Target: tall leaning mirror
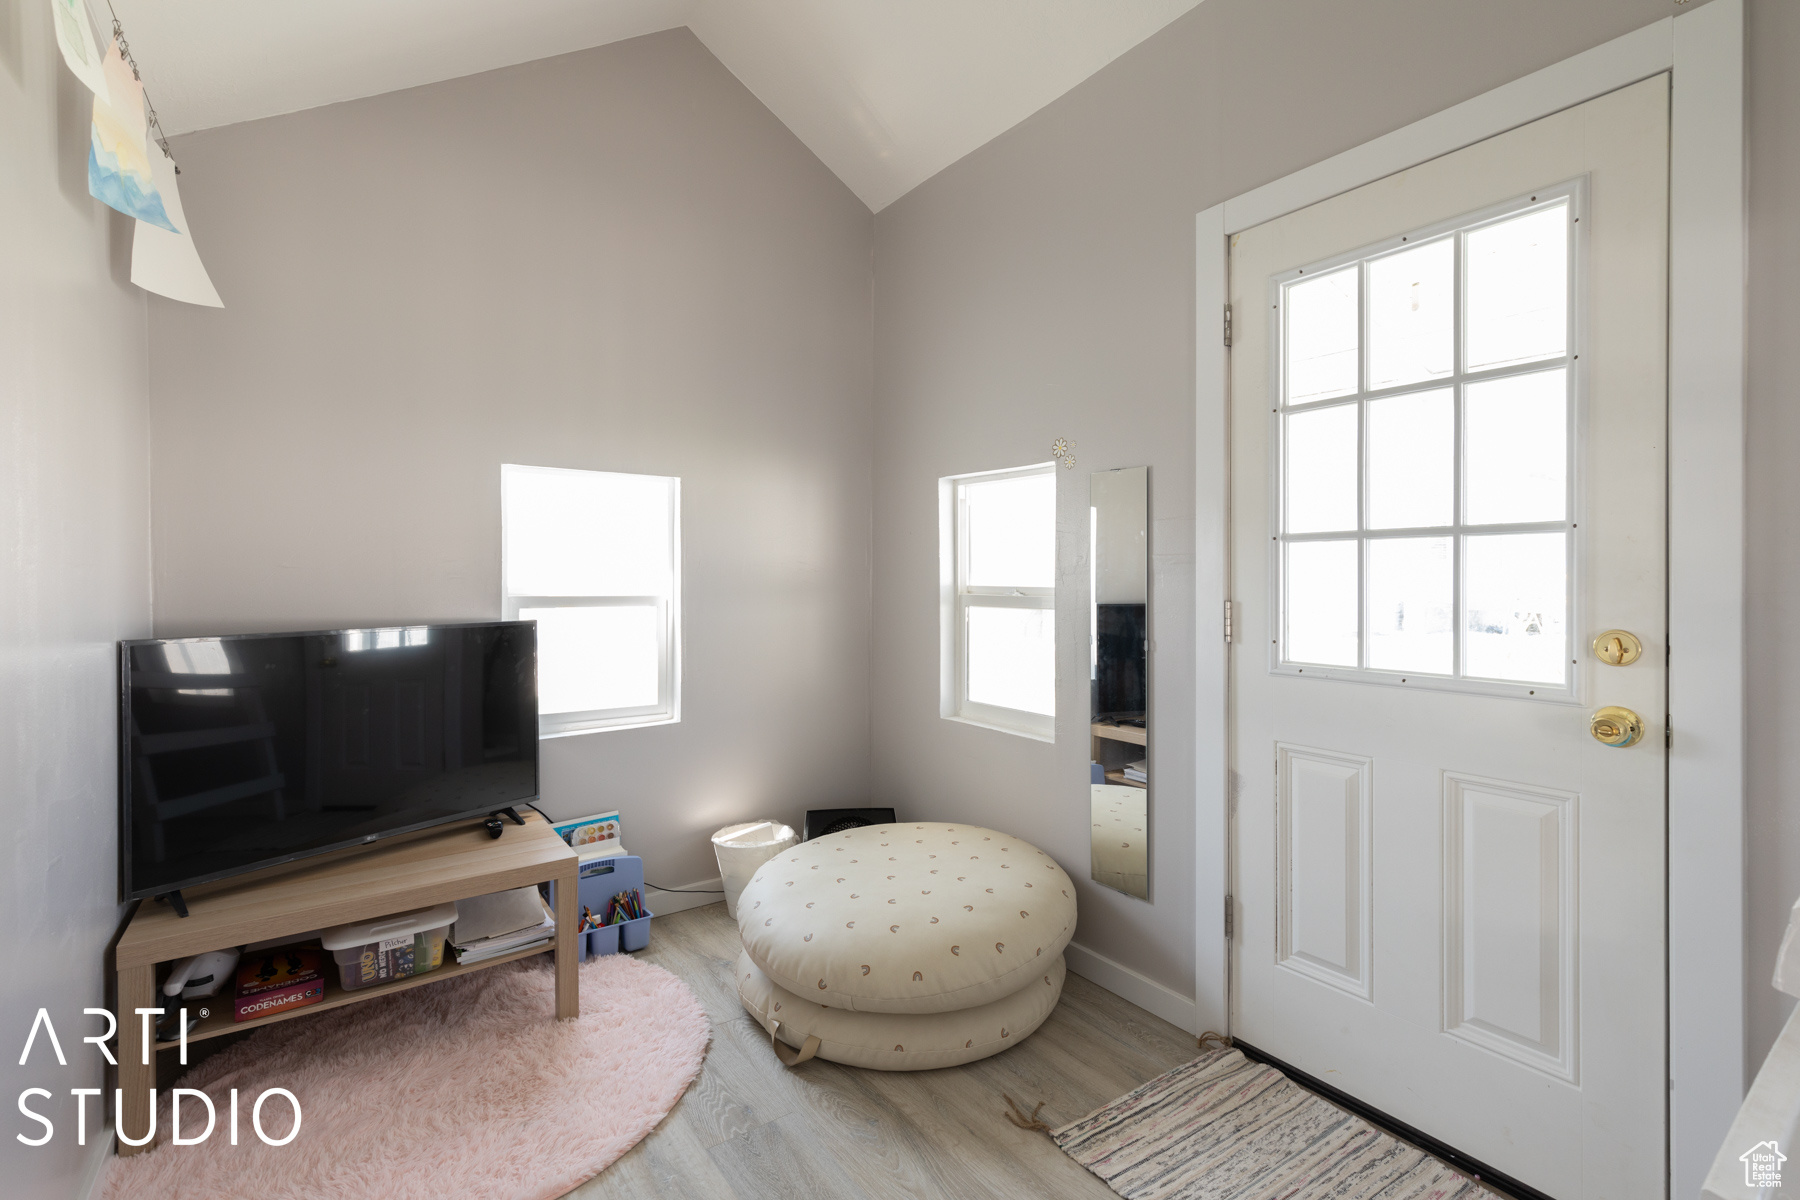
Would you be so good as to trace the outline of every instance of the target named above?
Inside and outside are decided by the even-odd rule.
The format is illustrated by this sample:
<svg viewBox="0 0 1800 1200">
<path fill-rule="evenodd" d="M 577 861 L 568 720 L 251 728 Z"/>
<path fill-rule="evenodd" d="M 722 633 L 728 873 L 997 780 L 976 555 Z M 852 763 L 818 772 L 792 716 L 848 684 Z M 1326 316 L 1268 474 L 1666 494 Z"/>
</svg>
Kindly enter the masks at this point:
<svg viewBox="0 0 1800 1200">
<path fill-rule="evenodd" d="M 1149 733 L 1147 719 L 1148 467 L 1093 472 L 1090 479 L 1090 702 L 1091 878 L 1098 883 L 1140 898 L 1148 896 L 1148 821 L 1147 817 Z"/>
</svg>

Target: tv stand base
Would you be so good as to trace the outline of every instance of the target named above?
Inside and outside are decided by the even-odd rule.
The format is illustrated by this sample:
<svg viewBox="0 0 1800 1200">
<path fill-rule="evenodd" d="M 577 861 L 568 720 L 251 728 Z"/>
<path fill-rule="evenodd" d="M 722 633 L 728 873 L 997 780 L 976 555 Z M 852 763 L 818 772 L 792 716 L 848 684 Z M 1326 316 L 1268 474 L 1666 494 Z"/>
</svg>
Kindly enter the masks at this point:
<svg viewBox="0 0 1800 1200">
<path fill-rule="evenodd" d="M 524 818 L 520 816 L 514 807 L 507 807 L 490 814 L 483 824 L 491 838 L 498 839 L 504 831 L 504 824 L 503 817 L 510 818 L 514 824 L 521 826 L 525 824 Z"/>
<path fill-rule="evenodd" d="M 165 1004 L 159 986 L 170 963 L 190 955 L 282 936 L 299 937 L 311 931 L 546 882 L 554 884 L 555 935 L 552 944 L 515 952 L 518 958 L 554 953 L 556 1018 L 579 1016 L 577 856 L 547 821 L 534 814 L 499 844 L 475 823 L 462 823 L 413 839 L 387 841 L 354 854 L 319 860 L 288 871 L 267 871 L 189 889 L 195 893 L 181 898 L 192 916 L 182 920 L 171 905 L 139 903 L 112 952 L 119 1010 L 117 1060 L 121 1136 L 143 1136 L 152 1130 L 156 1053 L 180 1051 L 182 1040 L 146 1042 L 146 1023 L 129 1014 Z M 346 992 L 332 971 L 319 1003 L 235 1022 L 228 990 L 217 1001 L 200 1001 L 212 1010 L 186 1036 L 189 1044 L 282 1021 L 300 1019 L 513 961 L 511 954 L 465 966 L 447 957 L 434 971 Z M 131 1155 L 151 1149 L 119 1142 L 119 1155 Z"/>
<path fill-rule="evenodd" d="M 169 892 L 158 894 L 153 897 L 156 901 L 168 904 L 181 919 L 189 917 L 189 910 L 179 888 Z"/>
</svg>

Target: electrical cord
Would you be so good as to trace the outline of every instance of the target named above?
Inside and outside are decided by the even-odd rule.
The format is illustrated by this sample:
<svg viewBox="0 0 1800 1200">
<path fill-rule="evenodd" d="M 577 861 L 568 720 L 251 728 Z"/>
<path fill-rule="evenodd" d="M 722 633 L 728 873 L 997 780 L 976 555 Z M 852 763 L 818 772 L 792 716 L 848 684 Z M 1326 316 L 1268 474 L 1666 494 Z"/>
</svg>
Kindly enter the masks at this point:
<svg viewBox="0 0 1800 1200">
<path fill-rule="evenodd" d="M 724 889 L 684 889 L 664 888 L 646 880 L 645 886 L 657 891 L 676 894 L 703 894 L 724 895 Z M 549 823 L 553 825 L 557 822 L 534 803 L 526 801 L 526 806 L 535 811 Z"/>
</svg>

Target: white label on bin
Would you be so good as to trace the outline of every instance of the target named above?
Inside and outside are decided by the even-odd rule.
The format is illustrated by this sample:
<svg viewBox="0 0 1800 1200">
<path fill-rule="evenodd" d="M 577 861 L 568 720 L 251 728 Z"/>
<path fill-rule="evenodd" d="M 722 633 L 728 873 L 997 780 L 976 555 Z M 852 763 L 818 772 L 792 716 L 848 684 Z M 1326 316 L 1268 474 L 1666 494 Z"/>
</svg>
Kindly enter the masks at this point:
<svg viewBox="0 0 1800 1200">
<path fill-rule="evenodd" d="M 411 946 L 415 940 L 411 935 L 403 937 L 391 938 L 381 940 L 378 945 L 378 951 L 383 953 Z"/>
</svg>

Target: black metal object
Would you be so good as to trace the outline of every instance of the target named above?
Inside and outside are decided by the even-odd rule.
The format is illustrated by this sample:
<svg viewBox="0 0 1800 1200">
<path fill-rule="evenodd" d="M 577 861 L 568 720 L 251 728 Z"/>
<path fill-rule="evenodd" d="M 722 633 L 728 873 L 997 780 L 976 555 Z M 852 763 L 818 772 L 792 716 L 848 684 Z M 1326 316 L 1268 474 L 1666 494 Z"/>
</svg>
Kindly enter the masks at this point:
<svg viewBox="0 0 1800 1200">
<path fill-rule="evenodd" d="M 849 808 L 808 810 L 805 818 L 802 840 L 808 841 L 823 835 L 865 826 L 896 822 L 895 808 L 883 808 Z"/>
<path fill-rule="evenodd" d="M 155 901 L 169 904 L 177 914 L 178 918 L 185 918 L 189 916 L 189 912 L 183 896 L 179 888 L 165 893 L 161 893 L 154 896 Z"/>
<path fill-rule="evenodd" d="M 490 814 L 484 822 L 484 828 L 488 831 L 490 838 L 497 839 L 502 835 L 504 828 L 504 818 L 510 818 L 514 824 L 522 826 L 526 823 L 514 807 L 509 806 Z"/>
<path fill-rule="evenodd" d="M 1232 1045 L 1250 1059 L 1273 1067 L 1296 1083 L 1320 1095 L 1337 1106 L 1353 1113 L 1386 1132 L 1439 1158 L 1463 1174 L 1515 1200 L 1556 1200 L 1547 1194 L 1494 1169 L 1465 1153 L 1266 1053 L 1247 1043 L 1234 1039 Z"/>
</svg>

